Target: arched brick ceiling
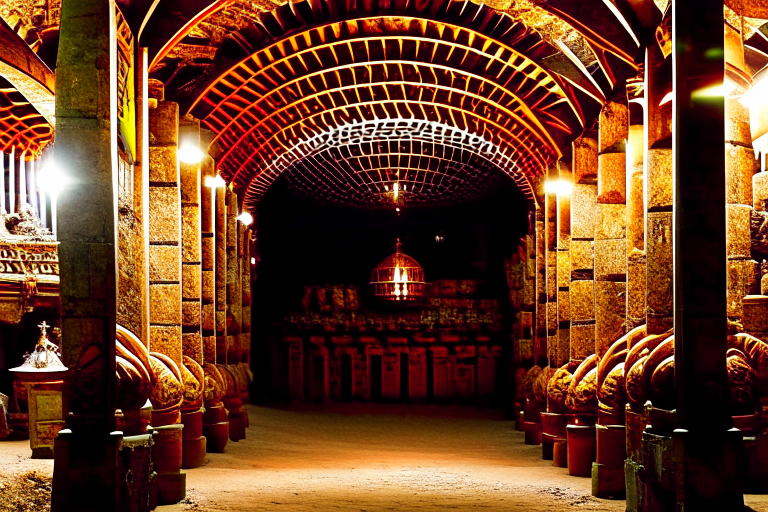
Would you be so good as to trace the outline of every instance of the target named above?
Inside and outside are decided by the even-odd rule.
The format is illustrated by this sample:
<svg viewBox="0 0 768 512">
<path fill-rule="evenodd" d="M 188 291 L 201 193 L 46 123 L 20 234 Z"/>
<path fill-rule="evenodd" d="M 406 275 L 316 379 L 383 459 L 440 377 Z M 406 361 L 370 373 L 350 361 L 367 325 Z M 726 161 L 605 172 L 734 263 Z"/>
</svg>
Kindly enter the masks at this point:
<svg viewBox="0 0 768 512">
<path fill-rule="evenodd" d="M 374 207 L 393 207 L 392 184 L 398 182 L 403 203 L 412 206 L 452 203 L 479 199 L 491 192 L 503 177 L 493 146 L 481 139 L 443 124 L 422 121 L 400 120 L 382 122 L 374 121 L 352 124 L 319 135 L 303 143 L 273 165 L 276 174 L 285 174 L 289 187 L 304 196 L 328 203 L 343 203 L 355 206 Z M 252 185 L 256 198 L 265 193 L 272 181 L 272 169 L 267 169 L 256 178 Z M 527 182 L 519 175 L 522 182 L 517 185 L 527 191 Z"/>
<path fill-rule="evenodd" d="M 222 175 L 244 193 L 246 206 L 254 206 L 273 180 L 286 170 L 295 188 L 335 201 L 371 205 L 381 204 L 395 168 L 382 169 L 383 160 L 418 178 L 411 186 L 413 204 L 463 200 L 479 196 L 501 174 L 512 176 L 527 196 L 533 198 L 527 178 L 541 175 L 567 148 L 599 110 L 602 93 L 593 81 L 568 79 L 543 67 L 540 62 L 561 53 L 536 33 L 507 15 L 467 2 L 434 1 L 368 4 L 337 0 L 312 0 L 279 7 L 224 41 L 204 73 L 185 77 L 167 63 L 153 68 L 153 77 L 166 79 L 166 96 L 176 100 L 216 135 L 209 149 Z M 456 162 L 441 161 L 410 149 L 397 155 L 370 154 L 365 158 L 342 157 L 339 148 L 309 152 L 303 143 L 346 126 L 408 121 L 439 125 L 475 137 L 489 147 L 492 159 L 454 155 Z M 439 154 L 451 154 L 439 140 L 432 142 Z M 376 135 L 375 142 L 386 143 L 390 137 Z M 358 143 L 357 152 L 366 153 Z"/>
</svg>

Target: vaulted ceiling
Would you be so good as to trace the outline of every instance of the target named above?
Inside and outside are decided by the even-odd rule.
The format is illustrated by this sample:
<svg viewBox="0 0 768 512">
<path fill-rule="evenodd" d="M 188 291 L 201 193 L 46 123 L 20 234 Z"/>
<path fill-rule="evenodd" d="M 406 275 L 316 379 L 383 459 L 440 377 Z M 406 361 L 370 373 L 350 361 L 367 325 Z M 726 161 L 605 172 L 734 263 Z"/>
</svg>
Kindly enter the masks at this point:
<svg viewBox="0 0 768 512">
<path fill-rule="evenodd" d="M 215 134 L 208 149 L 223 177 L 233 183 L 248 207 L 254 206 L 276 178 L 282 174 L 298 192 L 324 200 L 366 206 L 390 205 L 392 184 L 399 182 L 407 205 L 436 204 L 482 198 L 504 176 L 512 177 L 526 196 L 533 200 L 531 182 L 567 152 L 571 141 L 593 125 L 601 105 L 623 87 L 624 80 L 639 73 L 642 51 L 662 16 L 655 1 L 553 0 L 492 0 L 490 6 L 453 0 L 253 0 L 117 0 L 117 4 L 141 45 L 149 48 L 151 77 L 164 83 L 166 96 Z M 29 0 L 11 0 L 15 31 L 42 57 L 52 52 L 60 0 L 48 0 L 43 4 Z"/>
</svg>

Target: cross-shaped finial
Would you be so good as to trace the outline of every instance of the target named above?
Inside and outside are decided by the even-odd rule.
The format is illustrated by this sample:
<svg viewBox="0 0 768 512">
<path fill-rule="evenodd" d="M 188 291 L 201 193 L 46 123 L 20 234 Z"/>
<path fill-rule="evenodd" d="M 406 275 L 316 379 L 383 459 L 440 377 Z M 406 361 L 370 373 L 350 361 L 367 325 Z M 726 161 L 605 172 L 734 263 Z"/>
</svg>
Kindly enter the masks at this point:
<svg viewBox="0 0 768 512">
<path fill-rule="evenodd" d="M 43 336 L 45 337 L 47 332 L 47 328 L 51 327 L 44 321 L 42 323 L 37 326 L 40 328 L 40 329 Z"/>
</svg>

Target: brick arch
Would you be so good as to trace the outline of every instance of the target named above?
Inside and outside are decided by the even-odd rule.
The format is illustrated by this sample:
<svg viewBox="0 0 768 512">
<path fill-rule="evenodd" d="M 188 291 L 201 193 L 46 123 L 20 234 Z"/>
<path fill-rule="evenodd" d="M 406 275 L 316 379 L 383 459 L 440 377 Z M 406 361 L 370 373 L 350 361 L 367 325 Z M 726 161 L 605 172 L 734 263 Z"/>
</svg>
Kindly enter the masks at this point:
<svg viewBox="0 0 768 512">
<path fill-rule="evenodd" d="M 363 15 L 358 11 L 336 12 L 335 18 L 351 18 L 327 23 L 334 0 L 327 2 L 304 2 L 281 7 L 264 16 L 260 27 L 238 33 L 236 49 L 227 48 L 229 66 L 222 70 L 222 62 L 210 67 L 186 109 L 216 134 L 208 152 L 216 159 L 219 171 L 252 204 L 258 201 L 267 184 L 277 177 L 281 159 L 306 141 L 346 125 L 392 120 L 436 123 L 480 137 L 496 149 L 495 168 L 521 182 L 540 175 L 563 154 L 570 142 L 581 134 L 585 123 L 599 106 L 598 100 L 585 101 L 568 80 L 540 65 L 541 59 L 557 52 L 537 35 L 507 16 L 466 2 L 425 2 L 427 7 L 439 4 L 442 11 L 417 10 L 413 4 L 388 7 L 415 15 Z M 233 62 L 232 55 L 248 50 L 246 55 Z"/>
</svg>

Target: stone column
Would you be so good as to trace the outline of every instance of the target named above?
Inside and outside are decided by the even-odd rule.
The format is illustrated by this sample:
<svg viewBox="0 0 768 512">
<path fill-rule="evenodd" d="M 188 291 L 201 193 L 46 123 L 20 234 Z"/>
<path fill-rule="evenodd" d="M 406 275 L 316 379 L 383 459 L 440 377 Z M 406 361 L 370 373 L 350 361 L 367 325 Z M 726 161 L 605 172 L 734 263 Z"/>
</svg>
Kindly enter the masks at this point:
<svg viewBox="0 0 768 512">
<path fill-rule="evenodd" d="M 200 191 L 201 231 L 201 309 L 202 312 L 201 331 L 203 344 L 204 362 L 216 364 L 215 282 L 215 260 L 214 217 L 215 189 L 206 185 L 206 179 L 215 177 L 215 167 L 214 160 L 205 153 L 201 162 L 201 187 Z"/>
<path fill-rule="evenodd" d="M 135 333 L 147 347 L 149 342 L 149 237 L 148 207 L 149 197 L 149 134 L 148 123 L 150 98 L 148 80 L 148 48 L 139 48 L 138 53 L 138 71 L 140 90 L 136 90 L 137 132 L 137 160 L 134 175 L 134 215 L 140 220 L 141 228 L 140 243 L 137 238 L 136 245 L 140 254 L 136 255 L 137 265 L 141 271 L 142 277 L 139 287 L 141 309 L 140 332 Z"/>
<path fill-rule="evenodd" d="M 644 173 L 644 141 L 643 108 L 642 104 L 632 100 L 629 104 L 629 129 L 627 147 L 627 206 L 626 210 L 627 242 L 626 325 L 627 331 L 646 323 L 646 267 L 645 244 L 645 226 Z"/>
<path fill-rule="evenodd" d="M 557 277 L 557 240 L 558 236 L 557 223 L 558 218 L 557 203 L 557 195 L 552 192 L 545 194 L 545 263 L 546 273 L 545 277 L 546 295 L 546 323 L 547 349 L 547 359 L 550 366 L 557 367 L 560 360 L 558 326 L 557 303 L 558 286 Z M 555 180 L 559 179 L 559 173 L 556 167 L 549 170 L 549 179 Z"/>
<path fill-rule="evenodd" d="M 557 196 L 558 219 L 557 264 L 557 300 L 558 322 L 558 339 L 557 366 L 561 366 L 568 362 L 570 355 L 571 338 L 570 325 L 571 318 L 570 281 L 571 258 L 570 254 L 571 238 L 571 193 L 562 193 Z M 563 182 L 572 184 L 573 180 L 569 155 L 558 163 L 559 179 Z"/>
<path fill-rule="evenodd" d="M 239 227 L 241 223 L 237 220 L 238 212 L 237 194 L 228 186 L 227 191 L 227 227 L 226 246 L 227 262 L 226 293 L 226 326 L 228 362 L 232 364 L 240 362 L 240 342 L 239 338 L 242 320 L 242 299 L 239 250 Z"/>
<path fill-rule="evenodd" d="M 671 102 L 660 104 L 669 89 L 669 78 L 663 67 L 664 57 L 659 47 L 655 45 L 649 45 L 646 55 L 646 72 L 645 85 L 646 107 L 645 115 L 646 151 L 645 169 L 646 221 L 645 235 L 646 255 L 646 317 L 648 334 L 660 334 L 673 327 L 673 290 L 672 239 L 673 235 L 672 212 L 672 191 Z"/>
<path fill-rule="evenodd" d="M 113 86 L 116 73 L 116 55 L 111 50 L 110 33 L 115 30 L 116 17 L 114 3 L 97 0 L 68 0 L 62 4 L 57 73 L 59 77 L 56 106 L 56 158 L 76 184 L 62 189 L 58 197 L 58 226 L 63 363 L 70 369 L 65 391 L 69 414 L 55 444 L 52 508 L 53 512 L 117 510 L 118 451 L 121 435 L 115 433 L 115 369 L 117 192 L 117 128 L 116 93 Z"/>
<path fill-rule="evenodd" d="M 182 227 L 182 338 L 183 354 L 193 359 L 200 364 L 204 363 L 201 324 L 201 217 L 200 206 L 201 184 L 201 162 L 191 163 L 180 162 L 181 205 Z M 180 141 L 182 145 L 187 143 L 199 148 L 200 144 L 200 135 L 199 122 L 191 119 L 184 119 L 180 127 Z"/>
<path fill-rule="evenodd" d="M 227 220 L 226 189 L 222 187 L 215 188 L 214 215 L 215 273 L 214 281 L 215 309 L 216 349 L 216 363 L 221 364 L 227 364 L 226 314 L 226 299 L 227 263 L 226 259 L 227 229 Z"/>
<path fill-rule="evenodd" d="M 177 157 L 179 125 L 178 104 L 158 98 L 156 107 L 149 110 L 150 152 L 149 187 L 149 243 L 150 351 L 159 352 L 168 356 L 181 368 L 182 364 L 181 247 L 181 224 L 179 174 L 179 165 Z"/>
<path fill-rule="evenodd" d="M 547 304 L 546 281 L 546 235 L 545 224 L 546 198 L 543 206 L 538 206 L 535 212 L 535 234 L 536 240 L 535 245 L 536 263 L 536 291 L 535 330 L 535 343 L 533 356 L 534 364 L 538 364 L 539 360 L 543 358 L 547 359 L 548 352 L 547 347 Z"/>
<path fill-rule="evenodd" d="M 251 231 L 253 224 L 250 228 L 243 225 L 240 238 L 241 256 L 241 305 L 242 309 L 241 314 L 240 346 L 241 350 L 241 361 L 250 366 L 251 342 L 251 255 L 250 251 L 251 247 Z"/>
<path fill-rule="evenodd" d="M 760 295 L 760 271 L 758 262 L 752 259 L 751 248 L 751 219 L 753 212 L 753 194 L 752 185 L 753 177 L 759 168 L 751 143 L 749 109 L 743 106 L 736 99 L 725 99 L 725 106 L 726 222 L 727 278 L 727 312 L 729 321 L 742 325 L 735 330 L 743 331 L 743 300 L 746 295 Z"/>
<path fill-rule="evenodd" d="M 594 249 L 597 218 L 597 178 L 598 158 L 597 141 L 594 133 L 586 133 L 573 143 L 573 161 L 572 165 L 574 186 L 571 196 L 571 267 L 569 273 L 570 280 L 571 318 L 571 359 L 580 360 L 594 353 L 595 349 L 595 293 L 594 270 Z"/>
<path fill-rule="evenodd" d="M 599 121 L 598 151 L 598 186 L 597 209 L 598 218 L 595 236 L 595 277 L 596 353 L 601 356 L 605 353 L 612 343 L 624 334 L 626 319 L 626 276 L 627 270 L 626 239 L 626 159 L 625 146 L 628 134 L 629 122 L 629 114 L 627 105 L 611 100 L 601 111 Z"/>
<path fill-rule="evenodd" d="M 675 131 L 673 135 L 674 211 L 674 274 L 675 378 L 677 398 L 677 431 L 672 435 L 680 471 L 677 475 L 677 508 L 688 510 L 739 510 L 743 509 L 742 470 L 742 436 L 738 430 L 728 431 L 732 424 L 729 408 L 730 392 L 726 369 L 727 332 L 726 313 L 726 216 L 725 132 L 724 105 L 723 96 L 700 97 L 700 91 L 724 84 L 723 2 L 703 0 L 696 2 L 673 2 L 673 78 Z"/>
</svg>

